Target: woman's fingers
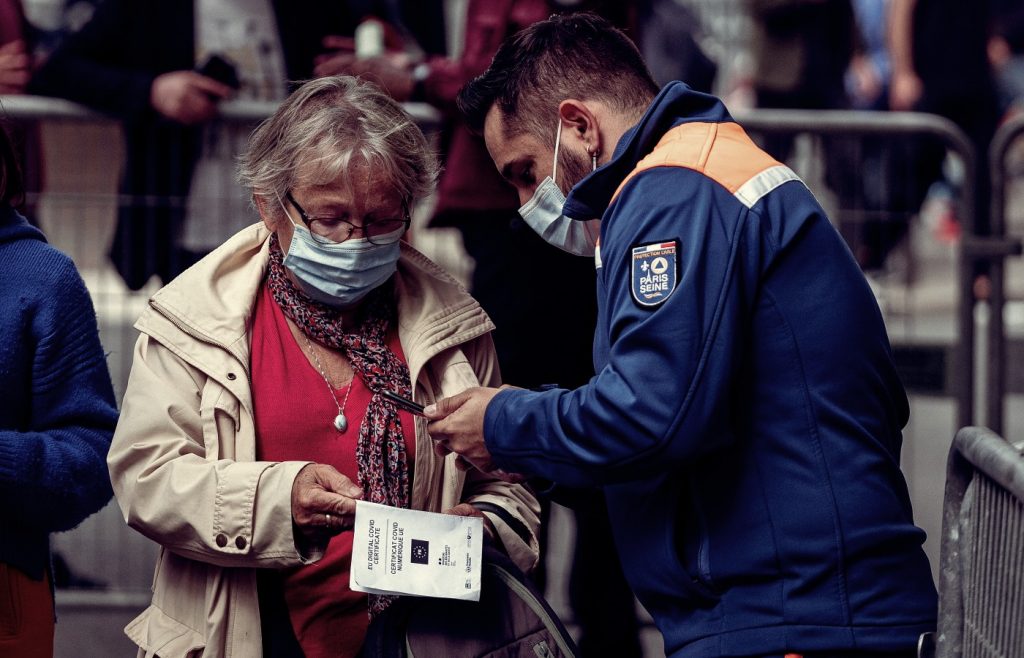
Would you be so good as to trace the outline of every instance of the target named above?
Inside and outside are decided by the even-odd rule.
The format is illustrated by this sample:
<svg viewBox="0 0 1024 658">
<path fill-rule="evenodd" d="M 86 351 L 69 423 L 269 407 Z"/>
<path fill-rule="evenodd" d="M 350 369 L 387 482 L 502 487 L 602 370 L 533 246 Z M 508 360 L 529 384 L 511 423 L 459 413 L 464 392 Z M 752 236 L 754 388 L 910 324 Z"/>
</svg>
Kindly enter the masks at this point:
<svg viewBox="0 0 1024 658">
<path fill-rule="evenodd" d="M 323 464 L 309 464 L 301 470 L 293 483 L 292 494 L 292 512 L 293 522 L 306 533 L 327 532 L 334 534 L 353 527 L 356 501 L 362 497 L 362 489 L 334 468 Z"/>
</svg>

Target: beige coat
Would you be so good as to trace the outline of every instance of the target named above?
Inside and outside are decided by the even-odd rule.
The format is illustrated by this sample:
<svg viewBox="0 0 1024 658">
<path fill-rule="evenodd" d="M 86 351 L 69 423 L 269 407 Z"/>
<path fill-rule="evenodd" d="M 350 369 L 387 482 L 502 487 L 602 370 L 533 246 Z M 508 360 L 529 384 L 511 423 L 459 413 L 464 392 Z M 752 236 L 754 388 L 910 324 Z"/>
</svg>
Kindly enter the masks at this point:
<svg viewBox="0 0 1024 658">
<path fill-rule="evenodd" d="M 257 462 L 250 377 L 249 321 L 269 259 L 269 233 L 260 223 L 245 230 L 154 295 L 136 327 L 141 333 L 108 462 L 116 498 L 128 524 L 162 546 L 154 575 L 152 605 L 126 627 L 126 634 L 140 646 L 140 655 L 169 657 L 192 656 L 258 658 L 262 653 L 255 568 L 289 568 L 320 559 L 324 546 L 300 553 L 291 529 L 291 483 L 306 462 Z M 399 337 L 408 362 L 416 401 L 426 404 L 476 385 L 496 385 L 499 377 L 490 333 L 494 327 L 477 302 L 427 258 L 403 243 L 397 278 Z M 509 554 L 525 570 L 537 564 L 538 502 L 525 488 L 495 480 L 475 470 L 464 473 L 454 466 L 454 455 L 439 459 L 430 448 L 423 418 L 417 418 L 411 505 L 416 509 L 440 512 L 466 500 L 499 504 L 533 533 L 526 541 L 496 515 L 488 514 Z"/>
</svg>

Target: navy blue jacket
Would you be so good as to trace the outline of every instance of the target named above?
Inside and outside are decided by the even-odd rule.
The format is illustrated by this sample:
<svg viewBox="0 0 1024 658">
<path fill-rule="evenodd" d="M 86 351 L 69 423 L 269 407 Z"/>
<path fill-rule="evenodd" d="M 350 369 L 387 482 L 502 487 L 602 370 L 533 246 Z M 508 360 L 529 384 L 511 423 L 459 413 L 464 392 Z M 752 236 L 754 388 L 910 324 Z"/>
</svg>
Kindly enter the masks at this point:
<svg viewBox="0 0 1024 658">
<path fill-rule="evenodd" d="M 74 527 L 110 500 L 112 491 L 106 465 L 106 456 L 117 419 L 117 410 L 109 372 L 99 340 L 96 317 L 87 290 L 71 259 L 46 243 L 42 234 L 8 206 L 0 203 L 0 562 L 11 565 L 35 579 L 41 579 L 49 563 L 49 533 Z"/>
<path fill-rule="evenodd" d="M 583 388 L 542 392 L 507 390 L 496 395 L 485 414 L 486 444 L 500 467 L 572 486 L 604 486 L 624 570 L 636 594 L 662 631 L 668 656 L 756 655 L 839 650 L 912 649 L 919 634 L 935 627 L 936 593 L 899 464 L 902 431 L 909 408 L 877 304 L 851 254 L 808 189 L 792 172 L 756 147 L 715 98 L 673 83 L 664 88 L 638 124 L 622 137 L 610 162 L 573 188 L 563 211 L 572 218 L 603 218 L 597 263 L 599 316 L 594 348 L 596 376 Z"/>
</svg>

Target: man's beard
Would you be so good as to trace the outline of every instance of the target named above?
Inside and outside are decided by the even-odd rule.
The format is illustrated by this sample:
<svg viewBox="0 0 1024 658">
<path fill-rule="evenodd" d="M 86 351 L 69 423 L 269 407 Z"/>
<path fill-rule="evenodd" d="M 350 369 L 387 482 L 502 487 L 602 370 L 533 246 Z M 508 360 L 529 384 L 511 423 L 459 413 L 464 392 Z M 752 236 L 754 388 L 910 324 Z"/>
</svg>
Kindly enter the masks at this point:
<svg viewBox="0 0 1024 658">
<path fill-rule="evenodd" d="M 560 149 L 558 166 L 562 172 L 561 180 L 565 185 L 560 185 L 566 194 L 578 183 L 584 178 L 592 172 L 592 163 L 584 157 L 576 152 L 568 149 Z M 555 181 L 557 185 L 560 181 Z"/>
</svg>

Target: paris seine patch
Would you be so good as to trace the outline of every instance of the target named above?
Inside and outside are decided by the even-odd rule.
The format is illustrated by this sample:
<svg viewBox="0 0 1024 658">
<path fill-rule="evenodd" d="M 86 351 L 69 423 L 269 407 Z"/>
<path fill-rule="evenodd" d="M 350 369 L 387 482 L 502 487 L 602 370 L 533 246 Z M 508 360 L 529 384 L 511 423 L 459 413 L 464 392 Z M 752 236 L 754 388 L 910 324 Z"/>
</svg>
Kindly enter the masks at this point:
<svg viewBox="0 0 1024 658">
<path fill-rule="evenodd" d="M 631 293 L 635 301 L 643 307 L 654 308 L 664 303 L 676 288 L 678 281 L 678 239 L 634 246 L 631 251 Z"/>
</svg>

